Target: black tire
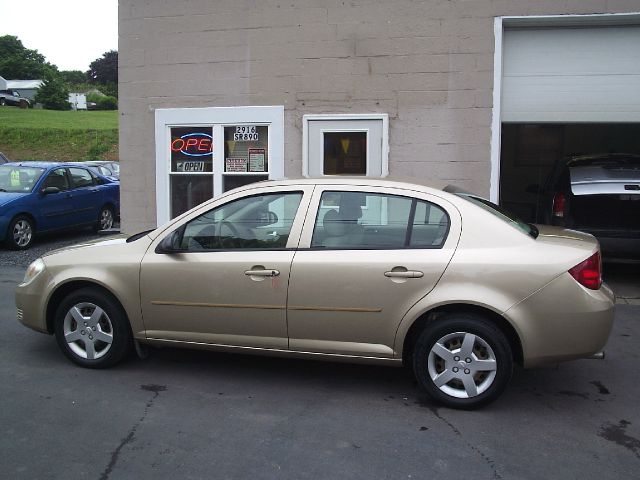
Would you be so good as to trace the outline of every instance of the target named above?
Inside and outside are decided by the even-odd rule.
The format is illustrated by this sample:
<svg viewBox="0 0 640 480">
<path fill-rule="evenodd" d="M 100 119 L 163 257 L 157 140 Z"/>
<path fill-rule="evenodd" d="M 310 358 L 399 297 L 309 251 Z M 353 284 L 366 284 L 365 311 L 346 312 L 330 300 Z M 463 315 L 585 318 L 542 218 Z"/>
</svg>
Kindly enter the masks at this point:
<svg viewBox="0 0 640 480">
<path fill-rule="evenodd" d="M 2 98 L 0 98 L 0 106 L 4 106 L 6 103 L 6 101 L 4 97 Z"/>
<path fill-rule="evenodd" d="M 433 399 L 450 408 L 463 409 L 475 409 L 486 405 L 498 398 L 509 382 L 513 368 L 513 355 L 508 339 L 496 325 L 481 316 L 468 313 L 453 313 L 440 318 L 427 326 L 417 339 L 413 353 L 413 364 L 414 374 L 419 384 Z"/>
<path fill-rule="evenodd" d="M 69 294 L 60 304 L 55 315 L 55 334 L 58 345 L 64 354 L 73 362 L 83 367 L 90 368 L 107 368 L 120 362 L 132 351 L 133 341 L 130 326 L 125 312 L 121 305 L 110 295 L 95 288 L 83 288 Z M 75 315 L 71 309 L 76 309 Z"/>
<path fill-rule="evenodd" d="M 106 230 L 112 228 L 115 221 L 115 216 L 114 211 L 112 207 L 108 205 L 104 205 L 100 210 L 97 223 L 94 227 L 95 231 Z"/>
<path fill-rule="evenodd" d="M 9 248 L 13 250 L 24 250 L 30 248 L 34 241 L 36 232 L 34 222 L 30 217 L 23 215 L 19 215 L 12 219 L 12 220 L 7 231 L 5 241 Z"/>
</svg>

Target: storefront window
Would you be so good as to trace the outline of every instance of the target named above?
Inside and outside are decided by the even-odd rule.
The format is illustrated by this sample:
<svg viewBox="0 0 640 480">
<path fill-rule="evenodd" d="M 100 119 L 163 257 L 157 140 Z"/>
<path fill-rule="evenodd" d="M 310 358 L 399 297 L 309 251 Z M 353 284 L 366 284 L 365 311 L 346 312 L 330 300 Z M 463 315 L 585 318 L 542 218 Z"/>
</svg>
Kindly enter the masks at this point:
<svg viewBox="0 0 640 480">
<path fill-rule="evenodd" d="M 223 192 L 252 183 L 269 179 L 269 172 L 268 153 L 269 149 L 268 140 L 268 126 L 244 125 L 224 126 L 224 137 L 225 141 L 224 150 L 224 159 Z"/>
<path fill-rule="evenodd" d="M 202 128 L 192 127 L 171 128 L 171 171 L 183 173 L 213 172 L 213 129 L 209 127 Z"/>
<path fill-rule="evenodd" d="M 171 162 L 171 179 L 170 183 L 171 217 L 174 218 L 195 206 L 213 197 L 213 127 L 172 127 L 171 132 L 170 156 Z"/>
<path fill-rule="evenodd" d="M 171 199 L 171 218 L 174 218 L 203 202 L 213 197 L 213 184 L 211 175 L 175 175 L 171 177 L 170 191 Z"/>
<path fill-rule="evenodd" d="M 224 107 L 159 109 L 155 111 L 156 133 L 156 185 L 157 221 L 159 225 L 212 198 L 232 189 L 252 183 L 284 176 L 284 106 L 255 106 L 251 107 Z"/>
</svg>

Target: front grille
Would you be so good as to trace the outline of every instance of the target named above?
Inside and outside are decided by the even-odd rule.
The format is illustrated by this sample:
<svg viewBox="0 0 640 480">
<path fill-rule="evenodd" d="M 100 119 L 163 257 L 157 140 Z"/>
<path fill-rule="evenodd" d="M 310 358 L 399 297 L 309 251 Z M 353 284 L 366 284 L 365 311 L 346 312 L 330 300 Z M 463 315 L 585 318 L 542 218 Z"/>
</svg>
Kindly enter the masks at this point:
<svg viewBox="0 0 640 480">
<path fill-rule="evenodd" d="M 23 310 L 19 309 L 17 309 L 17 320 L 21 322 L 22 322 L 23 318 Z"/>
</svg>

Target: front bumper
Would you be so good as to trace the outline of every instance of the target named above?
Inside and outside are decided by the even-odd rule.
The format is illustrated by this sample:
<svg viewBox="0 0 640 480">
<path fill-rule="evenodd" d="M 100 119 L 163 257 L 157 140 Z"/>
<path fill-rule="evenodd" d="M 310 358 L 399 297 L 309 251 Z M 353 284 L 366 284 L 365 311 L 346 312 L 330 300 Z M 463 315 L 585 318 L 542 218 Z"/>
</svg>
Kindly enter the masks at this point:
<svg viewBox="0 0 640 480">
<path fill-rule="evenodd" d="M 24 325 L 39 332 L 46 333 L 53 333 L 47 329 L 46 320 L 46 292 L 48 292 L 47 284 L 50 280 L 50 276 L 45 268 L 42 272 L 26 284 L 21 283 L 16 287 L 15 294 L 15 299 L 17 310 L 17 319 Z"/>
<path fill-rule="evenodd" d="M 589 357 L 603 349 L 610 335 L 614 320 L 615 296 L 609 287 L 605 284 L 598 290 L 589 290 L 578 283 L 566 272 L 526 299 L 511 308 L 505 313 L 518 328 L 522 342 L 524 366 L 528 367 L 569 360 Z"/>
</svg>

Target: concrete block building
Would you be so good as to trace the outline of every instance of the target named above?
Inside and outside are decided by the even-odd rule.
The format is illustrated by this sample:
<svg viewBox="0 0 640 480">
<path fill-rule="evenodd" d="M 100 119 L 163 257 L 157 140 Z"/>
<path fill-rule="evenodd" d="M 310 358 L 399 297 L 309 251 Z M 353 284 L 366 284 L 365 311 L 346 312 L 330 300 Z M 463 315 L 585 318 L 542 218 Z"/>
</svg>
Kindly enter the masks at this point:
<svg viewBox="0 0 640 480">
<path fill-rule="evenodd" d="M 609 151 L 640 152 L 640 0 L 249 0 L 119 0 L 119 80 L 122 229 L 129 232 L 157 226 L 198 203 L 240 185 L 269 178 L 334 176 L 409 177 L 419 182 L 446 181 L 503 203 L 526 218 L 535 218 L 538 205 L 534 186 L 543 182 L 553 164 L 571 155 Z"/>
</svg>

